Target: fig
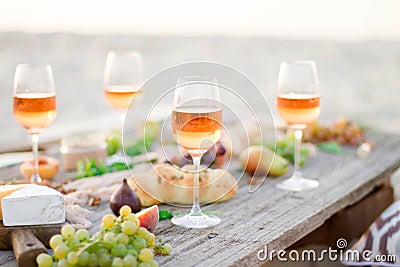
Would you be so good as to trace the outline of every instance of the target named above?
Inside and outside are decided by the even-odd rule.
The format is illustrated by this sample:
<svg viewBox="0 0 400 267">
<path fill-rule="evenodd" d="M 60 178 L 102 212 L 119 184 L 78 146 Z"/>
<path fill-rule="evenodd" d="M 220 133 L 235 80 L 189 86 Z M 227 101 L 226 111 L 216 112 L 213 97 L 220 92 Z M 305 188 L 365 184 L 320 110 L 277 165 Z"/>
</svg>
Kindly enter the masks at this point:
<svg viewBox="0 0 400 267">
<path fill-rule="evenodd" d="M 117 216 L 120 216 L 119 211 L 122 206 L 127 205 L 131 207 L 133 213 L 138 213 L 141 209 L 141 204 L 139 199 L 135 192 L 134 192 L 128 184 L 126 179 L 124 177 L 122 185 L 111 195 L 110 200 L 110 207 L 113 213 Z"/>
</svg>

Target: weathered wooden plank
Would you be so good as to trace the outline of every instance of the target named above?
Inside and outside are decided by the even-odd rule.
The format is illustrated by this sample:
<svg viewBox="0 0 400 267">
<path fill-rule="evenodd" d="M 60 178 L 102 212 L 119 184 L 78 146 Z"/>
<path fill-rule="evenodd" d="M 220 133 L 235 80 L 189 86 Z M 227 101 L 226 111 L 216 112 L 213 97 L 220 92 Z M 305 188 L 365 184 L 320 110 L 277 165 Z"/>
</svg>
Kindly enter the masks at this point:
<svg viewBox="0 0 400 267">
<path fill-rule="evenodd" d="M 310 160 L 304 170 L 305 176 L 317 178 L 321 184 L 316 190 L 294 193 L 278 190 L 274 185 L 285 178 L 269 179 L 254 193 L 250 193 L 243 180 L 236 196 L 228 202 L 211 204 L 204 208 L 208 210 L 219 210 L 223 212 L 220 216 L 223 220 L 221 224 L 213 228 L 198 230 L 180 228 L 172 225 L 169 220 L 160 222 L 156 231 L 159 236 L 172 245 L 174 249 L 171 256 L 156 256 L 161 265 L 170 266 L 253 266 L 263 264 L 257 258 L 257 251 L 267 245 L 269 249 L 285 249 L 321 225 L 334 214 L 345 207 L 355 203 L 371 192 L 376 185 L 381 183 L 386 177 L 400 166 L 400 136 L 376 136 L 376 148 L 366 160 L 357 159 L 355 149 L 347 149 L 345 155 L 335 155 L 324 153 L 319 153 L 317 158 Z M 97 230 L 103 215 L 109 211 L 108 204 L 103 204 L 93 210 L 95 211 L 91 219 L 95 226 L 89 231 L 93 232 Z M 0 265 L 10 263 L 10 252 L 0 252 Z M 166 208 L 170 210 L 185 210 L 181 208 L 162 205 L 160 208 Z"/>
<path fill-rule="evenodd" d="M 191 243 L 197 244 L 196 240 L 202 240 L 199 245 L 186 249 L 190 244 L 184 241 L 179 243 L 176 253 L 180 257 L 163 257 L 159 259 L 161 263 L 172 266 L 181 263 L 204 266 L 209 265 L 253 265 L 260 264 L 256 256 L 257 250 L 262 249 L 266 244 L 271 249 L 281 249 L 287 247 L 319 226 L 328 218 L 341 209 L 358 201 L 371 191 L 387 174 L 393 171 L 399 166 L 400 156 L 393 148 L 400 146 L 399 137 L 392 137 L 376 144 L 377 148 L 366 161 L 356 159 L 354 151 L 343 156 L 335 156 L 322 154 L 305 168 L 305 173 L 311 177 L 313 173 L 326 169 L 320 178 L 321 186 L 316 190 L 306 192 L 292 193 L 277 191 L 272 185 L 277 182 L 271 180 L 258 191 L 251 196 L 251 201 L 256 204 L 250 207 L 242 188 L 238 194 L 238 198 L 232 200 L 229 206 L 234 206 L 243 201 L 239 208 L 243 209 L 241 213 L 228 213 L 229 219 L 223 216 L 224 222 L 212 230 L 219 232 L 218 236 L 208 241 L 204 241 L 204 237 L 208 234 L 207 230 L 193 233 L 188 229 L 184 234 L 193 237 Z M 258 208 L 259 204 L 265 202 L 265 196 L 269 196 L 269 200 L 280 207 L 272 209 L 267 213 Z M 223 203 L 211 205 L 217 209 Z M 238 222 L 233 228 L 232 222 Z M 329 165 L 335 168 L 325 168 Z M 262 231 L 258 230 L 261 224 Z M 228 204 L 223 209 L 228 209 Z M 171 239 L 172 243 L 177 239 Z M 187 259 L 186 263 L 181 259 Z M 183 246 L 185 249 L 178 249 Z"/>
</svg>

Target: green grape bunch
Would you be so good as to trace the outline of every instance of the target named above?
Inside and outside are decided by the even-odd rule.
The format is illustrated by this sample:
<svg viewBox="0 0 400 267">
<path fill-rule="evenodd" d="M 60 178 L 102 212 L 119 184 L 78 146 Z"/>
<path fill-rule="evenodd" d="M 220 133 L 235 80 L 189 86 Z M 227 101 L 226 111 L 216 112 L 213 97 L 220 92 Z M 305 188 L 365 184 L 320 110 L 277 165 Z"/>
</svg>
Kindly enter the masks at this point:
<svg viewBox="0 0 400 267">
<path fill-rule="evenodd" d="M 100 231 L 91 236 L 87 230 L 83 229 L 76 230 L 70 225 L 66 225 L 61 228 L 61 233 L 52 236 L 49 243 L 53 251 L 53 255 L 43 253 L 37 256 L 36 261 L 39 267 L 71 267 L 88 266 L 93 267 L 97 266 L 104 267 L 154 267 L 159 266 L 158 262 L 154 260 L 154 254 L 168 255 L 173 251 L 170 245 L 163 243 L 160 238 L 156 243 L 156 238 L 154 234 L 149 232 L 146 228 L 140 227 L 140 222 L 129 206 L 125 205 L 119 210 L 120 216 L 117 217 L 112 214 L 103 215 Z"/>
</svg>

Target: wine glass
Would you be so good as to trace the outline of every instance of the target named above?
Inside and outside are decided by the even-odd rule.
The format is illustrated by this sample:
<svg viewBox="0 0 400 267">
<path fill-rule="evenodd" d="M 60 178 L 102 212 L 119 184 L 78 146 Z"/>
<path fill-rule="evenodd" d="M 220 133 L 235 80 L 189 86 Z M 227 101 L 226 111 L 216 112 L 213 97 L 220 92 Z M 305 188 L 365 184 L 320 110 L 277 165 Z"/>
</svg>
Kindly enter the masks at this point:
<svg viewBox="0 0 400 267">
<path fill-rule="evenodd" d="M 319 85 L 316 65 L 314 61 L 307 61 L 282 62 L 280 66 L 278 81 L 277 110 L 280 115 L 294 131 L 295 143 L 295 156 L 294 173 L 289 179 L 277 184 L 278 188 L 291 191 L 301 191 L 318 187 L 319 181 L 303 178 L 300 168 L 300 149 L 303 132 L 302 131 L 307 125 L 313 122 L 318 118 L 320 111 L 320 106 Z"/>
<path fill-rule="evenodd" d="M 103 75 L 104 83 L 104 92 L 106 100 L 112 107 L 120 113 L 121 134 L 123 128 L 127 109 L 136 105 L 143 100 L 143 93 L 140 87 L 143 81 L 143 73 L 142 58 L 140 53 L 135 51 L 123 52 L 115 52 L 111 51 L 108 52 Z M 120 148 L 110 161 L 123 161 L 123 156 Z"/>
<path fill-rule="evenodd" d="M 173 136 L 179 145 L 190 154 L 193 160 L 194 169 L 193 174 L 194 179 L 193 188 L 193 203 L 192 208 L 189 214 L 182 216 L 174 216 L 171 220 L 173 224 L 189 228 L 202 228 L 214 226 L 221 222 L 219 217 L 202 213 L 199 203 L 199 168 L 202 155 L 220 139 L 222 132 L 222 110 L 220 104 L 220 96 L 218 87 L 215 78 L 201 77 L 186 77 L 178 80 L 174 94 L 172 115 L 171 119 Z"/>
<path fill-rule="evenodd" d="M 143 73 L 142 58 L 140 53 L 135 51 L 117 53 L 112 51 L 110 51 L 107 55 L 103 78 L 104 78 L 104 92 L 107 102 L 115 109 L 120 112 L 120 120 L 123 126 L 126 111 L 133 99 L 131 107 L 138 103 L 143 96 L 140 87 L 143 80 Z"/>
<path fill-rule="evenodd" d="M 38 150 L 39 134 L 48 126 L 52 123 L 56 116 L 56 97 L 54 80 L 51 65 L 35 66 L 27 64 L 21 64 L 16 67 L 13 90 L 13 111 L 16 121 L 22 125 L 30 133 L 33 144 L 34 170 L 30 181 L 33 183 L 41 183 L 42 179 L 39 174 L 38 169 Z"/>
</svg>

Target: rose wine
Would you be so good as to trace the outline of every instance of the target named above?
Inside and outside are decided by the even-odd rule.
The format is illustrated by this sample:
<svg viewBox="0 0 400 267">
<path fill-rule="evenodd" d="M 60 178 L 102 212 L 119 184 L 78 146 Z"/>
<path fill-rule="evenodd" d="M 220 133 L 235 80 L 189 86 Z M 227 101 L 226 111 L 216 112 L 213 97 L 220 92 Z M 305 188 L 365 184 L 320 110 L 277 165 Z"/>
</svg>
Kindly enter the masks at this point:
<svg viewBox="0 0 400 267">
<path fill-rule="evenodd" d="M 215 107 L 208 107 L 188 106 L 186 107 L 179 107 L 174 109 L 172 115 L 172 131 L 175 139 L 181 147 L 190 153 L 204 153 L 220 139 L 222 131 L 222 113 L 221 108 Z"/>
<path fill-rule="evenodd" d="M 109 87 L 105 89 L 105 96 L 108 103 L 115 109 L 119 110 L 124 111 L 128 108 L 130 103 L 133 98 L 136 101 L 132 104 L 139 102 L 138 101 L 142 96 L 141 97 L 142 92 L 138 91 L 137 87 L 129 86 L 119 85 L 117 86 L 109 86 Z"/>
<path fill-rule="evenodd" d="M 277 108 L 278 112 L 283 119 L 290 125 L 305 125 L 311 123 L 317 119 L 319 115 L 320 111 L 320 100 L 319 96 L 314 95 L 300 94 L 282 94 L 277 96 Z"/>
<path fill-rule="evenodd" d="M 45 128 L 52 123 L 56 116 L 56 98 L 54 94 L 42 93 L 22 93 L 14 96 L 14 101 L 13 108 L 14 116 L 19 123 L 24 127 L 31 133 L 38 134 Z"/>
</svg>

